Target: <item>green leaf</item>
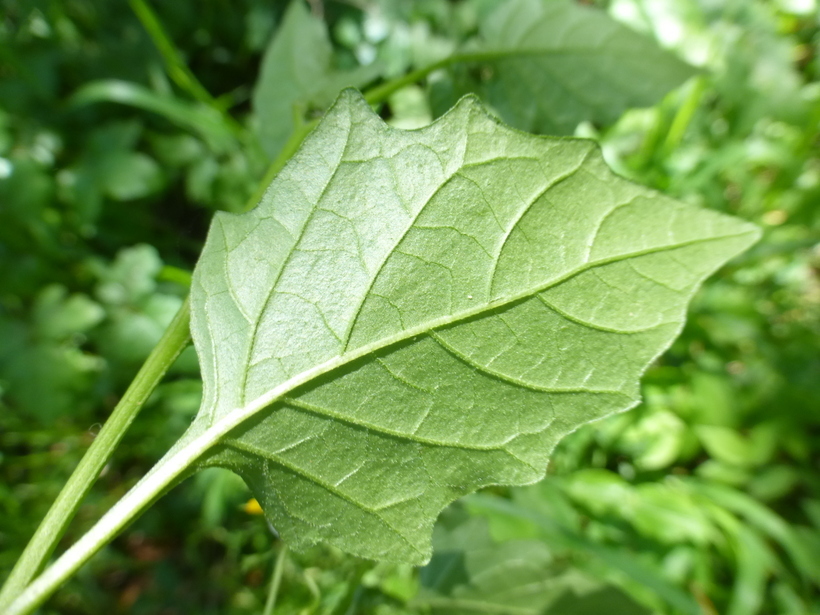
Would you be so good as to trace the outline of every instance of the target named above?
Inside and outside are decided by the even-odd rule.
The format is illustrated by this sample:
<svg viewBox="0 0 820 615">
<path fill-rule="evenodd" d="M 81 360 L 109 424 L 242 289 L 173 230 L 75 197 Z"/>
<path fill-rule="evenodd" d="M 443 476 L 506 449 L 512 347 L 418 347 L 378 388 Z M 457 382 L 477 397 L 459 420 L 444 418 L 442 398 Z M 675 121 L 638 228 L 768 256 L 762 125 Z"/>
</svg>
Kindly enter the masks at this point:
<svg viewBox="0 0 820 615">
<path fill-rule="evenodd" d="M 815 584 L 820 584 L 820 558 L 817 551 L 799 535 L 799 526 L 791 525 L 770 509 L 746 494 L 731 488 L 695 479 L 688 479 L 687 484 L 697 493 L 704 497 L 710 504 L 722 507 L 743 517 L 743 521 L 737 524 L 739 528 L 754 528 L 765 534 L 778 543 L 795 564 L 798 571 L 812 580 Z"/>
<path fill-rule="evenodd" d="M 661 611 L 664 603 L 668 609 L 689 615 L 699 615 L 702 611 L 691 594 L 672 583 L 653 565 L 643 557 L 633 553 L 622 545 L 611 547 L 587 537 L 581 529 L 552 516 L 554 512 L 549 502 L 542 499 L 538 492 L 543 490 L 545 484 L 512 490 L 513 500 L 484 494 L 471 495 L 467 500 L 467 507 L 472 515 L 481 515 L 489 520 L 495 536 L 500 528 L 504 534 L 509 534 L 509 528 L 516 524 L 528 525 L 535 530 L 534 534 L 521 527 L 516 533 L 521 533 L 522 529 L 530 536 L 542 536 L 545 542 L 554 548 L 589 557 L 591 566 L 584 566 L 586 573 L 623 585 L 636 595 L 640 595 L 650 603 L 659 602 L 656 610 Z M 582 559 L 576 564 L 583 565 Z"/>
<path fill-rule="evenodd" d="M 71 105 L 81 107 L 90 104 L 105 102 L 118 103 L 156 113 L 178 126 L 201 136 L 215 152 L 225 152 L 235 146 L 235 138 L 216 109 L 199 104 L 190 103 L 173 97 L 160 95 L 138 84 L 114 79 L 90 82 L 78 89 L 69 100 Z"/>
<path fill-rule="evenodd" d="M 272 158 L 278 153 L 294 128 L 294 114 L 305 112 L 311 105 L 322 109 L 330 105 L 343 87 L 360 87 L 378 76 L 381 68 L 374 64 L 347 71 L 336 70 L 333 65 L 333 48 L 324 22 L 310 13 L 302 0 L 293 0 L 286 11 L 281 25 L 263 57 L 259 78 L 254 89 L 252 102 L 258 125 L 257 131 L 263 147 Z"/>
<path fill-rule="evenodd" d="M 155 160 L 140 152 L 112 152 L 106 163 L 101 170 L 101 180 L 106 193 L 110 198 L 120 201 L 128 201 L 146 197 L 160 191 L 163 183 L 162 171 L 159 165 Z"/>
<path fill-rule="evenodd" d="M 446 109 L 465 92 L 475 92 L 490 103 L 505 121 L 520 129 L 543 134 L 572 134 L 578 123 L 585 120 L 607 124 L 614 123 L 626 109 L 652 105 L 695 73 L 694 69 L 659 47 L 653 40 L 618 23 L 603 12 L 563 0 L 511 0 L 500 4 L 499 8 L 482 21 L 479 42 L 464 56 L 476 58 L 484 66 L 478 70 L 456 70 L 453 78 L 440 81 L 433 91 L 433 103 L 440 110 Z"/>
<path fill-rule="evenodd" d="M 566 558 L 556 557 L 544 542 L 535 540 L 516 540 L 497 542 L 490 537 L 486 519 L 470 518 L 454 527 L 437 524 L 434 535 L 435 554 L 429 564 L 420 570 L 421 592 L 413 601 L 414 606 L 428 606 L 433 614 L 462 615 L 480 614 L 509 615 L 559 615 L 599 613 L 603 604 L 611 615 L 636 615 L 650 612 L 616 588 L 604 585 L 570 566 Z"/>
<path fill-rule="evenodd" d="M 498 124 L 473 97 L 464 99 L 451 113 L 427 128 L 407 132 L 385 126 L 356 92 L 346 91 L 269 189 L 259 207 L 243 215 L 217 213 L 192 281 L 192 332 L 201 363 L 205 390 L 202 409 L 183 443 L 203 451 L 215 444 L 204 463 L 232 468 L 246 479 L 276 528 L 298 549 L 322 540 L 364 557 L 422 563 L 430 557 L 429 537 L 435 517 L 449 502 L 486 484 L 529 484 L 543 477 L 549 453 L 559 438 L 586 422 L 637 404 L 639 375 L 680 331 L 688 299 L 704 276 L 757 239 L 758 231 L 746 222 L 679 203 L 611 174 L 591 141 L 534 137 Z"/>
</svg>

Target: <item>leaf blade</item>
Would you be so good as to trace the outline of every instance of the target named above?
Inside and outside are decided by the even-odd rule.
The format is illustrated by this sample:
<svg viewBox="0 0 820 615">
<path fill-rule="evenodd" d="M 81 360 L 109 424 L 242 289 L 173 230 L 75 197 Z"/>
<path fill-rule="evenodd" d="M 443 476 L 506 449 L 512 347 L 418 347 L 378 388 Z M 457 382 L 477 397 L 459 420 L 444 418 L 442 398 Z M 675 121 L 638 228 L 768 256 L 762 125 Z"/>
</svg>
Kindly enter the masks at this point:
<svg viewBox="0 0 820 615">
<path fill-rule="evenodd" d="M 451 113 L 424 130 L 402 131 L 387 127 L 355 92 L 343 94 L 292 162 L 277 176 L 258 209 L 243 215 L 218 214 L 194 275 L 192 330 L 203 368 L 206 398 L 192 431 L 211 432 L 214 446 L 206 461 L 240 471 L 277 527 L 298 548 L 323 539 L 364 557 L 422 562 L 428 558 L 431 526 L 439 511 L 455 498 L 488 484 L 526 484 L 542 478 L 550 451 L 559 438 L 582 423 L 637 404 L 639 375 L 679 332 L 688 298 L 705 275 L 756 239 L 755 228 L 722 215 L 690 208 L 612 175 L 590 141 L 533 137 L 499 124 L 473 99 L 465 99 Z"/>
</svg>

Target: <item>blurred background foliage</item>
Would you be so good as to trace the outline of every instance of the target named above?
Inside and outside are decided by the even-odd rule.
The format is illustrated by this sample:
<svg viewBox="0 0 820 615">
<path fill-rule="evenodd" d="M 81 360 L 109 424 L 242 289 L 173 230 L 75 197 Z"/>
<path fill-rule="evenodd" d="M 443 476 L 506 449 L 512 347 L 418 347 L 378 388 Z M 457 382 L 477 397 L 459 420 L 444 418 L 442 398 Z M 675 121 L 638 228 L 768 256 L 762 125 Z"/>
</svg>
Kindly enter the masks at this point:
<svg viewBox="0 0 820 615">
<path fill-rule="evenodd" d="M 550 613 L 791 615 L 820 614 L 820 64 L 820 18 L 815 0 L 602 0 L 594 4 L 702 70 L 652 108 L 631 110 L 612 125 L 582 122 L 575 134 L 597 139 L 616 171 L 681 199 L 744 217 L 765 228 L 762 242 L 711 279 L 698 295 L 681 339 L 646 373 L 642 406 L 581 429 L 559 445 L 545 482 L 525 488 L 497 489 L 470 497 L 445 512 L 435 532 L 436 555 L 425 569 L 367 562 L 325 547 L 286 556 L 276 613 Z M 287 10 L 286 3 L 257 0 L 156 3 L 83 0 L 0 0 L 0 572 L 9 570 L 55 495 L 180 304 L 213 210 L 240 211 L 290 133 L 318 114 L 339 87 L 395 77 L 445 57 L 463 44 L 498 4 L 492 0 L 326 0 L 298 6 L 300 25 L 287 45 L 307 45 L 313 64 L 303 76 L 274 61 L 287 41 L 273 37 Z M 173 491 L 88 565 L 42 609 L 46 613 L 257 613 L 263 610 L 274 560 L 282 548 L 239 478 L 223 470 L 206 470 Z M 64 543 L 74 540 L 166 450 L 195 414 L 201 396 L 196 357 L 189 348 L 156 391 L 82 508 Z M 451 75 L 442 73 L 393 93 L 382 114 L 403 129 L 424 125 L 434 117 Z M 281 106 L 271 118 L 251 111 L 254 99 Z M 260 72 L 273 71 L 279 93 L 255 85 Z"/>
</svg>

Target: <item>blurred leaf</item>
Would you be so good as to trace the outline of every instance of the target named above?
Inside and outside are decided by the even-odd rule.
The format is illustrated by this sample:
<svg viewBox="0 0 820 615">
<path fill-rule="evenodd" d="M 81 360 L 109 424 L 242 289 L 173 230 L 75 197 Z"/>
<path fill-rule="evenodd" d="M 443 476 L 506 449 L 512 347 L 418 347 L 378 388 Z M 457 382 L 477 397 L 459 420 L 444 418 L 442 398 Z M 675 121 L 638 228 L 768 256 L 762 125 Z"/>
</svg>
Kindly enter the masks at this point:
<svg viewBox="0 0 820 615">
<path fill-rule="evenodd" d="M 709 426 L 724 427 L 724 431 L 716 430 L 711 431 L 707 430 L 703 433 L 710 434 L 724 433 L 731 428 L 737 425 L 739 418 L 737 410 L 737 399 L 733 392 L 730 382 L 724 377 L 702 370 L 694 374 L 691 381 L 691 397 L 688 401 L 686 410 L 694 422 Z"/>
<path fill-rule="evenodd" d="M 163 264 L 156 249 L 150 245 L 144 244 L 120 250 L 112 265 L 101 267 L 98 273 L 100 281 L 95 292 L 101 301 L 112 305 L 133 304 L 148 297 L 156 290 L 156 277 L 162 269 Z"/>
<path fill-rule="evenodd" d="M 414 606 L 428 606 L 433 614 L 464 615 L 485 613 L 503 615 L 570 615 L 597 614 L 604 603 L 611 615 L 638 615 L 650 612 L 615 588 L 605 586 L 593 580 L 554 557 L 544 542 L 515 540 L 497 543 L 490 538 L 486 521 L 480 518 L 472 518 L 450 529 L 439 523 L 434 533 L 434 555 L 429 564 L 420 571 L 421 591 L 413 601 Z"/>
<path fill-rule="evenodd" d="M 705 547 L 715 540 L 715 532 L 712 524 L 698 503 L 687 497 L 684 490 L 672 488 L 673 483 L 651 484 L 638 485 L 635 489 L 637 501 L 631 515 L 631 520 L 642 534 L 663 543 L 672 544 L 691 543 Z"/>
<path fill-rule="evenodd" d="M 135 151 L 144 130 L 142 124 L 136 120 L 107 123 L 89 133 L 83 153 L 73 165 L 60 171 L 58 177 L 62 199 L 73 207 L 74 219 L 83 235 L 93 236 L 106 198 L 119 201 L 127 201 L 155 195 L 164 188 L 166 181 L 160 165 L 152 158 L 141 152 Z"/>
<path fill-rule="evenodd" d="M 196 489 L 202 492 L 202 508 L 201 513 L 203 525 L 209 529 L 222 525 L 230 510 L 237 509 L 241 500 L 247 500 L 248 490 L 244 483 L 235 473 L 219 468 L 209 468 L 196 475 Z"/>
<path fill-rule="evenodd" d="M 7 169 L 0 181 L 0 244 L 0 251 L 5 247 L 15 247 L 24 251 L 32 249 L 32 239 L 44 240 L 47 235 L 44 211 L 52 201 L 54 192 L 54 180 L 43 167 L 31 159 L 12 157 L 6 162 Z M 7 276 L 12 277 L 12 271 Z"/>
<path fill-rule="evenodd" d="M 603 613 L 610 615 L 648 615 L 651 611 L 635 602 L 625 593 L 613 587 L 604 587 L 592 585 L 585 587 L 579 591 L 574 588 L 559 598 L 543 615 L 599 615 Z"/>
<path fill-rule="evenodd" d="M 69 297 L 65 287 L 58 285 L 51 285 L 42 290 L 37 299 L 34 309 L 35 325 L 38 332 L 43 337 L 57 340 L 64 339 L 72 334 L 85 332 L 100 323 L 106 315 L 102 307 L 87 296 L 82 294 L 75 294 Z"/>
<path fill-rule="evenodd" d="M 189 103 L 173 97 L 160 95 L 139 84 L 116 80 L 106 80 L 88 83 L 79 88 L 70 99 L 71 105 L 80 106 L 103 102 L 111 102 L 131 106 L 158 114 L 174 124 L 201 136 L 215 152 L 223 152 L 232 148 L 235 143 L 234 135 L 224 121 L 221 114 L 213 108 L 201 104 Z"/>
<path fill-rule="evenodd" d="M 1 366 L 9 400 L 15 410 L 25 417 L 46 424 L 64 416 L 85 417 L 93 404 L 91 394 L 96 375 L 105 367 L 104 361 L 99 357 L 85 353 L 73 346 L 50 343 L 29 343 L 19 349 L 13 360 Z"/>
<path fill-rule="evenodd" d="M 775 426 L 771 423 L 763 423 L 752 429 L 747 438 L 735 430 L 725 427 L 699 425 L 695 427 L 695 431 L 706 449 L 716 459 L 732 465 L 743 466 L 759 466 L 770 461 L 775 444 L 777 435 Z"/>
<path fill-rule="evenodd" d="M 652 105 L 695 73 L 693 69 L 662 49 L 652 40 L 619 24 L 602 12 L 564 0 L 508 0 L 482 21 L 479 41 L 464 54 L 483 63 L 483 67 L 471 73 L 462 68 L 452 80 L 440 81 L 434 88 L 433 96 L 435 111 L 440 114 L 465 92 L 476 92 L 492 106 L 506 122 L 525 131 L 557 135 L 571 134 L 582 120 L 611 125 L 628 108 Z"/>
<path fill-rule="evenodd" d="M 610 548 L 589 539 L 573 530 L 568 529 L 545 514 L 500 498 L 481 494 L 470 496 L 466 504 L 470 510 L 483 515 L 498 516 L 505 516 L 531 523 L 553 548 L 567 549 L 589 557 L 620 579 L 627 578 L 638 587 L 649 592 L 652 597 L 687 615 L 701 615 L 701 610 L 690 594 L 680 589 L 663 577 L 661 573 L 638 556 L 625 548 Z"/>
<path fill-rule="evenodd" d="M 765 544 L 755 532 L 743 527 L 739 527 L 735 543 L 737 563 L 737 572 L 734 582 L 731 603 L 726 615 L 747 615 L 759 612 L 762 605 L 766 582 L 772 568 L 772 558 Z"/>
<path fill-rule="evenodd" d="M 333 51 L 325 24 L 310 13 L 302 0 L 292 0 L 276 33 L 264 55 L 260 72 L 253 94 L 253 108 L 258 124 L 257 131 L 264 150 L 272 157 L 276 156 L 295 126 L 294 116 L 302 115 L 311 108 L 324 109 L 335 99 L 341 89 L 349 86 L 360 87 L 376 78 L 380 73 L 380 67 L 374 64 L 347 71 L 339 71 L 333 67 Z"/>
<path fill-rule="evenodd" d="M 675 487 L 673 483 L 660 484 L 650 483 L 633 486 L 614 473 L 600 469 L 588 469 L 575 472 L 563 481 L 565 491 L 574 501 L 600 518 L 619 518 L 634 526 L 640 534 L 662 543 L 673 544 L 688 542 L 705 546 L 714 539 L 714 531 L 712 525 L 697 503 L 692 500 L 685 491 Z"/>
<path fill-rule="evenodd" d="M 116 200 L 124 201 L 138 199 L 158 192 L 162 185 L 162 176 L 159 165 L 151 158 L 141 153 L 137 152 L 125 154 L 119 152 L 109 158 L 105 178 L 105 190 L 110 197 Z"/>
<path fill-rule="evenodd" d="M 623 444 L 631 449 L 636 466 L 645 470 L 656 470 L 668 467 L 681 457 L 686 441 L 686 426 L 678 416 L 670 412 L 662 410 L 657 410 L 648 414 L 626 431 L 622 437 Z"/>
<path fill-rule="evenodd" d="M 732 488 L 693 479 L 687 481 L 694 491 L 706 497 L 710 501 L 744 517 L 748 524 L 778 542 L 796 565 L 801 574 L 805 575 L 816 583 L 820 583 L 820 554 L 805 543 L 791 526 L 764 505 L 745 494 Z"/>
</svg>

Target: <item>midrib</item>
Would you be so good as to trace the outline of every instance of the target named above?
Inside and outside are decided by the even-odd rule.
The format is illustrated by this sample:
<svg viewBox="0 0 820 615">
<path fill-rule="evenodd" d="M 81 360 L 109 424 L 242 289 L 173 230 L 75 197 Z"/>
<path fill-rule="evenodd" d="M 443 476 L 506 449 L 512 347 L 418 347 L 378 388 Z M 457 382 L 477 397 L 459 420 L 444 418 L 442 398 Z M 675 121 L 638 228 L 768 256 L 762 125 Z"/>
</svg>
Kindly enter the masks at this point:
<svg viewBox="0 0 820 615">
<path fill-rule="evenodd" d="M 456 324 L 509 307 L 559 285 L 591 269 L 647 255 L 670 251 L 694 245 L 754 235 L 754 231 L 693 240 L 649 248 L 589 262 L 539 286 L 494 302 L 428 321 L 328 360 L 283 382 L 253 400 L 244 406 L 225 413 L 203 432 L 202 437 L 208 432 L 211 444 L 215 443 L 234 428 L 294 390 L 307 384 L 319 377 L 323 376 L 376 352 L 426 334 L 432 331 Z"/>
</svg>

